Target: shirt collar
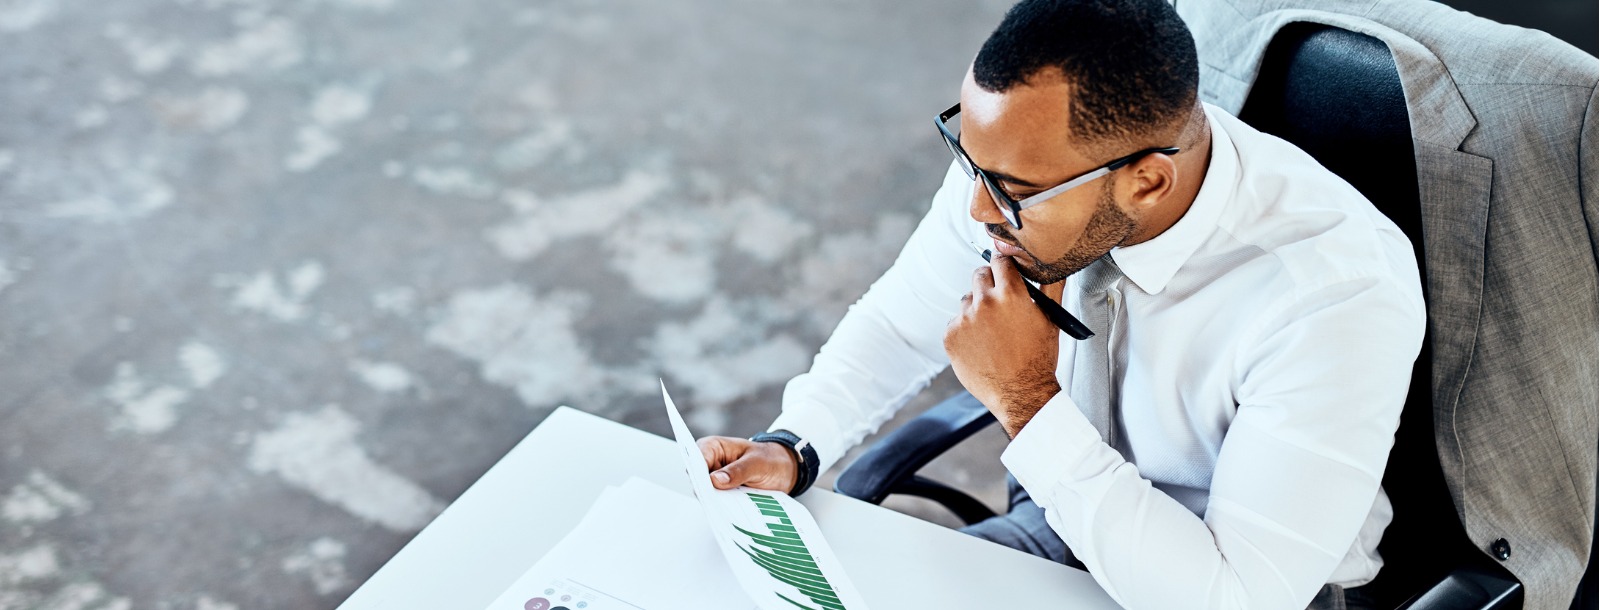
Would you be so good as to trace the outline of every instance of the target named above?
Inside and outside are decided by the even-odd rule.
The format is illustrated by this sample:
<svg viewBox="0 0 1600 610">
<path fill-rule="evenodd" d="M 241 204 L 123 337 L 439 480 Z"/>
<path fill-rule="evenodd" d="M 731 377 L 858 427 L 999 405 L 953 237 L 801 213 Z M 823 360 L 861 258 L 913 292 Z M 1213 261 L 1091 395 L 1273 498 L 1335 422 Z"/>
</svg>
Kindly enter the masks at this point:
<svg viewBox="0 0 1600 610">
<path fill-rule="evenodd" d="M 1222 111 L 1206 103 L 1205 108 L 1211 135 L 1211 155 L 1202 185 L 1190 207 L 1175 224 L 1150 240 L 1131 246 L 1112 248 L 1110 255 L 1125 275 L 1144 292 L 1153 295 L 1161 292 L 1184 264 L 1216 229 L 1218 220 L 1233 194 L 1239 171 L 1236 147 L 1220 122 L 1212 114 Z"/>
</svg>

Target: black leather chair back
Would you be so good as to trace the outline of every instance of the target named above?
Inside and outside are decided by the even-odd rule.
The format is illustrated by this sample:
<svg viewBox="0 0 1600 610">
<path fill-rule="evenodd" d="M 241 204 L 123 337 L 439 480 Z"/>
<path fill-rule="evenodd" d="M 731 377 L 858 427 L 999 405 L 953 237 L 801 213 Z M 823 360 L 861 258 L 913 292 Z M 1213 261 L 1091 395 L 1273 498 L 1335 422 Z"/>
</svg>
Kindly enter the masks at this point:
<svg viewBox="0 0 1600 610">
<path fill-rule="evenodd" d="M 1372 37 L 1319 24 L 1299 23 L 1284 27 L 1266 50 L 1264 64 L 1239 117 L 1246 123 L 1295 144 L 1359 190 L 1410 237 L 1419 262 L 1424 261 L 1418 185 L 1406 103 L 1395 63 L 1386 45 Z M 1430 337 L 1419 355 L 1383 483 L 1397 513 L 1378 547 L 1386 565 L 1370 589 L 1386 599 L 1389 608 L 1435 582 L 1453 567 L 1486 561 L 1467 538 L 1448 493 L 1437 456 L 1433 432 Z"/>
</svg>

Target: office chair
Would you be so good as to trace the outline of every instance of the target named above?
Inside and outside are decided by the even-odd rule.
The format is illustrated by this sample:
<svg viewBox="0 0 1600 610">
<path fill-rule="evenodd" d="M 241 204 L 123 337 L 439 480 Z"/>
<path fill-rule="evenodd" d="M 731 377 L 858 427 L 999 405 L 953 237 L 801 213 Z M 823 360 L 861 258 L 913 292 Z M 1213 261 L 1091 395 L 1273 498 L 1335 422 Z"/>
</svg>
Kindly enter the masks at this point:
<svg viewBox="0 0 1600 610">
<path fill-rule="evenodd" d="M 1260 73 L 1239 116 L 1246 124 L 1294 143 L 1362 192 L 1412 240 L 1418 262 L 1425 261 L 1418 186 L 1407 108 L 1397 70 L 1387 46 L 1373 37 L 1318 24 L 1298 23 L 1284 27 L 1266 49 Z M 1368 590 L 1385 603 L 1409 610 L 1521 608 L 1522 588 L 1515 578 L 1472 544 L 1461 525 L 1443 477 L 1434 442 L 1431 376 L 1431 337 L 1420 352 L 1383 482 L 1396 514 L 1378 547 L 1386 564 Z M 995 515 L 989 508 L 965 493 L 916 474 L 921 467 L 957 443 L 996 421 L 982 405 L 964 392 L 937 405 L 887 435 L 853 463 L 837 478 L 834 491 L 876 504 L 891 494 L 909 494 L 939 502 L 968 525 Z"/>
</svg>

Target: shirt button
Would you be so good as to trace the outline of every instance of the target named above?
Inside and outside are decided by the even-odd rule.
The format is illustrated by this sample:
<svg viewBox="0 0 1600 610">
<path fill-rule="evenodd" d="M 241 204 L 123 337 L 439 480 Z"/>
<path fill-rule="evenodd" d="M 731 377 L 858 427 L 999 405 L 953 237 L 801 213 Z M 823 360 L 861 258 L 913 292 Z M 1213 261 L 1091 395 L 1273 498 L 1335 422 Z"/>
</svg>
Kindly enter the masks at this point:
<svg viewBox="0 0 1600 610">
<path fill-rule="evenodd" d="M 1491 551 L 1494 557 L 1501 561 L 1507 561 L 1511 554 L 1511 547 L 1508 541 L 1504 537 L 1494 541 L 1491 546 Z"/>
</svg>

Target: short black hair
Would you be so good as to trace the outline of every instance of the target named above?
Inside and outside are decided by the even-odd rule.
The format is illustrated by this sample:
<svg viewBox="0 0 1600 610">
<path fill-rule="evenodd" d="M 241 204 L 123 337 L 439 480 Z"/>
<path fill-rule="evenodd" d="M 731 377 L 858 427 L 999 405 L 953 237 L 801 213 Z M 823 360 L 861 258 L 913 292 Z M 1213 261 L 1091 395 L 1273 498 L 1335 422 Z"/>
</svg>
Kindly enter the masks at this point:
<svg viewBox="0 0 1600 610">
<path fill-rule="evenodd" d="M 1073 86 L 1074 97 L 1069 118 L 1074 135 L 1090 144 L 1155 135 L 1192 111 L 1198 91 L 1198 62 L 1192 34 L 1167 0 L 1024 0 L 1011 8 L 980 50 L 973 64 L 974 81 L 983 89 L 1000 93 L 1025 82 L 1043 69 L 1057 67 Z"/>
</svg>

